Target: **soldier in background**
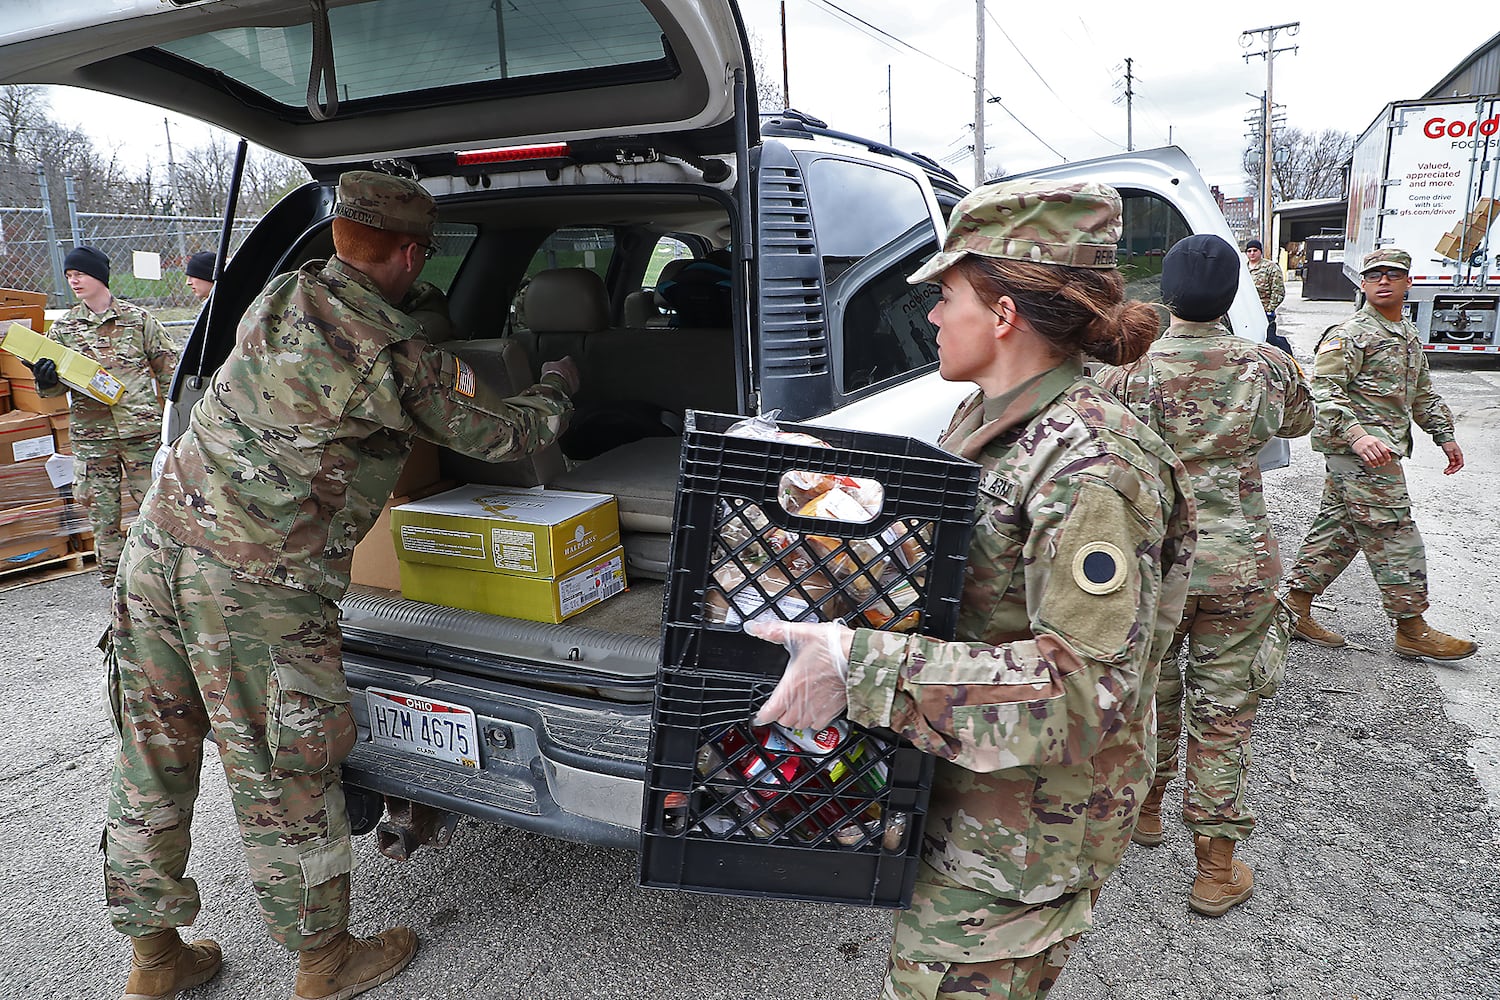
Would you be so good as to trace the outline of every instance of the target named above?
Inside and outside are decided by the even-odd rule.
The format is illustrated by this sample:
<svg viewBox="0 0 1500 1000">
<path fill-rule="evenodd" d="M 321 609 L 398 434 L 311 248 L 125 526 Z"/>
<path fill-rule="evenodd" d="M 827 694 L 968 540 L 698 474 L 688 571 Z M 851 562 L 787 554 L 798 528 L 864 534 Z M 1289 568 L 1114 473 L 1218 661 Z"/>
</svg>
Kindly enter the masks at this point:
<svg viewBox="0 0 1500 1000">
<path fill-rule="evenodd" d="M 202 251 L 192 254 L 184 267 L 185 279 L 196 299 L 201 300 L 207 299 L 213 290 L 214 282 L 214 272 L 217 258 L 215 253 L 208 251 Z"/>
<path fill-rule="evenodd" d="M 160 440 L 163 409 L 180 351 L 160 323 L 143 308 L 115 297 L 109 289 L 110 261 L 94 247 L 80 246 L 65 255 L 65 278 L 79 302 L 47 330 L 49 338 L 97 362 L 125 386 L 124 396 L 112 406 L 80 392 L 72 393 L 69 424 L 75 461 L 74 497 L 87 509 L 94 535 L 97 567 L 104 587 L 113 587 L 125 537 L 122 528 L 122 504 L 127 493 L 139 505 L 150 486 L 152 461 Z M 52 359 L 42 359 L 32 366 L 40 396 L 56 396 L 66 391 Z"/>
<path fill-rule="evenodd" d="M 1246 243 L 1246 257 L 1251 277 L 1267 318 L 1266 341 L 1290 355 L 1292 351 L 1289 341 L 1276 331 L 1276 311 L 1285 297 L 1285 286 L 1281 268 L 1277 260 L 1264 258 L 1261 240 L 1253 239 Z"/>
<path fill-rule="evenodd" d="M 1116 365 L 1139 359 L 1158 332 L 1157 313 L 1143 303 L 1127 301 L 1115 264 L 1122 205 L 1115 189 L 1094 183 L 1002 182 L 977 189 L 956 206 L 943 249 L 908 280 L 940 282 L 941 298 L 928 317 L 937 325 L 941 376 L 980 386 L 956 414 L 941 444 L 984 468 L 955 642 L 825 623 L 749 622 L 745 631 L 788 646 L 791 656 L 783 678 L 754 721 L 815 729 L 845 710 L 859 725 L 892 728 L 938 759 L 912 906 L 898 915 L 883 1000 L 1045 996 L 1082 933 L 1092 925 L 1096 896 L 1121 859 L 1151 780 L 1149 732 L 1158 666 L 1182 617 L 1194 539 L 1193 504 L 1184 469 L 1159 437 L 1083 373 L 1083 353 Z"/>
<path fill-rule="evenodd" d="M 1347 645 L 1344 637 L 1315 621 L 1310 604 L 1342 573 L 1357 552 L 1363 551 L 1379 588 L 1384 609 L 1396 625 L 1394 652 L 1405 657 L 1457 660 L 1474 654 L 1477 643 L 1452 636 L 1426 625 L 1423 615 L 1429 606 L 1425 550 L 1411 513 L 1411 501 L 1400 461 L 1412 453 L 1412 421 L 1431 436 L 1447 457 L 1444 475 L 1456 474 L 1465 466 L 1450 410 L 1433 387 L 1418 330 L 1404 315 L 1403 303 L 1410 286 L 1410 254 L 1403 250 L 1385 247 L 1366 255 L 1361 264 L 1361 289 L 1367 301 L 1350 319 L 1326 332 L 1317 349 L 1314 384 L 1319 408 L 1312 441 L 1315 450 L 1325 454 L 1327 473 L 1321 507 L 1289 574 L 1287 601 L 1296 615 L 1295 635 L 1331 649 Z"/>
<path fill-rule="evenodd" d="M 464 361 L 425 342 L 419 323 L 399 309 L 430 253 L 437 207 L 416 181 L 357 170 L 340 178 L 333 230 L 335 257 L 274 278 L 240 323 L 236 342 L 173 448 L 129 538 L 116 595 L 115 654 L 109 689 L 121 745 L 113 770 L 105 839 L 105 879 L 111 922 L 134 941 L 127 996 L 165 998 L 214 977 L 221 965 L 220 947 L 210 939 L 184 944 L 176 928 L 193 923 L 201 901 L 196 884 L 185 875 L 205 737 L 212 733 L 222 759 L 260 907 L 274 940 L 299 953 L 296 999 L 348 998 L 389 980 L 413 958 L 418 939 L 405 927 L 358 940 L 347 932 L 353 848 L 339 773 L 358 736 L 342 664 L 338 601 L 348 587 L 352 552 L 381 511 L 416 436 L 494 462 L 513 460 L 555 441 L 566 421 L 579 376 L 570 358 L 544 365 L 540 383 L 507 400 L 489 388 Z"/>
<path fill-rule="evenodd" d="M 1251 733 L 1260 700 L 1274 694 L 1283 673 L 1290 627 L 1276 594 L 1282 565 L 1265 507 L 1258 455 L 1269 439 L 1305 435 L 1313 426 L 1315 407 L 1310 387 L 1293 358 L 1278 350 L 1234 335 L 1219 321 L 1236 297 L 1241 265 L 1234 247 L 1215 235 L 1197 235 L 1178 241 L 1163 258 L 1161 297 L 1171 315 L 1171 325 L 1138 363 L 1106 371 L 1100 380 L 1166 441 L 1185 465 L 1191 478 L 1200 526 L 1185 614 L 1157 686 L 1156 776 L 1132 838 L 1151 847 L 1163 841 L 1162 804 L 1165 789 L 1176 775 L 1184 715 L 1188 733 L 1182 819 L 1194 837 L 1197 867 L 1188 905 L 1203 915 L 1218 916 L 1251 897 L 1254 879 L 1249 866 L 1234 858 L 1236 846 L 1251 837 L 1256 818 L 1247 801 Z M 1184 666 L 1179 663 L 1183 644 L 1189 652 Z"/>
</svg>

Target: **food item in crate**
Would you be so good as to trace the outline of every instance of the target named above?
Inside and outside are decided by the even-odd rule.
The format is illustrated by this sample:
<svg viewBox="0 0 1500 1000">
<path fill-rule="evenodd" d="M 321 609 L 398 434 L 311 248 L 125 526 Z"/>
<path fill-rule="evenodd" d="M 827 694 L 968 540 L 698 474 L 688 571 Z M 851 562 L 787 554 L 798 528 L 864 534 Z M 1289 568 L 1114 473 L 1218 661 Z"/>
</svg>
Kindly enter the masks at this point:
<svg viewBox="0 0 1500 1000">
<path fill-rule="evenodd" d="M 841 618 L 848 612 L 848 604 L 825 574 L 817 571 L 807 572 L 794 581 L 780 566 L 767 566 L 754 575 L 754 583 L 747 585 L 744 571 L 733 564 L 722 566 L 715 574 L 716 587 L 710 588 L 704 595 L 704 618 L 711 623 L 737 624 L 768 615 L 774 607 L 773 617 L 791 621 L 820 621 Z"/>
<path fill-rule="evenodd" d="M 878 797 L 886 787 L 888 768 L 862 736 L 851 736 L 846 720 L 841 720 L 817 733 L 768 727 L 731 726 L 701 746 L 696 757 L 699 792 L 707 793 L 698 823 L 702 829 L 719 836 L 734 834 L 738 824 L 752 839 L 771 840 L 784 833 L 802 844 L 856 849 L 878 844 L 886 850 L 900 850 L 905 840 L 907 815 L 884 811 Z"/>
</svg>

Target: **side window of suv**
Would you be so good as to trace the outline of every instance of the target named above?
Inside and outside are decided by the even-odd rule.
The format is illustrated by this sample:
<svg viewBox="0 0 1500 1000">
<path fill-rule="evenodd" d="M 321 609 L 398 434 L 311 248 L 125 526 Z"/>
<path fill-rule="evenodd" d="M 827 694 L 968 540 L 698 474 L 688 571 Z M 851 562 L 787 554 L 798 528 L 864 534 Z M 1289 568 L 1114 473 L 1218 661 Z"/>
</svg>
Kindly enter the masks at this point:
<svg viewBox="0 0 1500 1000">
<path fill-rule="evenodd" d="M 1123 231 L 1119 255 L 1119 270 L 1126 283 L 1127 298 L 1156 303 L 1161 301 L 1160 283 L 1163 256 L 1177 242 L 1193 233 L 1181 214 L 1172 204 L 1152 194 L 1127 190 L 1121 190 Z M 1162 330 L 1166 325 L 1167 319 L 1164 310 L 1161 317 Z"/>
<path fill-rule="evenodd" d="M 936 298 L 935 285 L 911 286 L 906 280 L 938 247 L 935 225 L 921 187 L 908 175 L 865 163 L 824 156 L 804 165 L 828 293 L 830 329 L 839 332 L 833 343 L 841 392 L 849 395 L 936 363 L 935 329 L 925 317 Z"/>
<path fill-rule="evenodd" d="M 424 267 L 421 276 L 422 280 L 433 283 L 445 292 L 450 290 L 455 277 L 477 235 L 477 226 L 465 224 L 442 223 L 436 226 L 433 236 L 434 254 Z"/>
</svg>

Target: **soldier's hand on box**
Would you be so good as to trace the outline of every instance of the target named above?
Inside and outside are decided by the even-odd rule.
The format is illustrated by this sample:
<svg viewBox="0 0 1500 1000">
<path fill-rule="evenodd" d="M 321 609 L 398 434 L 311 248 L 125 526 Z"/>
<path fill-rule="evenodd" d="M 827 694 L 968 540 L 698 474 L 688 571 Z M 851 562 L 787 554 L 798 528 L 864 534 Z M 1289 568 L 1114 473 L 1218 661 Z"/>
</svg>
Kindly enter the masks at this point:
<svg viewBox="0 0 1500 1000">
<path fill-rule="evenodd" d="M 1366 434 L 1354 442 L 1352 446 L 1354 451 L 1367 467 L 1374 468 L 1380 467 L 1388 462 L 1394 457 L 1389 447 L 1373 436 Z"/>
<path fill-rule="evenodd" d="M 786 646 L 791 656 L 781 680 L 753 720 L 758 726 L 776 722 L 788 727 L 814 731 L 824 728 L 848 708 L 847 680 L 849 669 L 849 654 L 854 632 L 840 623 L 792 623 L 770 620 L 746 622 L 743 627 L 747 634 Z"/>
<path fill-rule="evenodd" d="M 59 380 L 55 361 L 50 358 L 42 358 L 35 362 L 23 361 L 26 366 L 32 370 L 37 389 L 42 390 L 48 390 L 55 387 L 59 384 Z"/>
<path fill-rule="evenodd" d="M 556 373 L 564 379 L 570 396 L 576 394 L 580 385 L 580 375 L 576 363 L 568 356 L 558 360 L 545 363 L 540 371 L 543 377 L 551 373 Z"/>
<path fill-rule="evenodd" d="M 1465 464 L 1462 451 L 1456 441 L 1442 443 L 1441 447 L 1448 459 L 1448 463 L 1444 471 L 1444 475 L 1451 475 L 1461 470 Z"/>
</svg>

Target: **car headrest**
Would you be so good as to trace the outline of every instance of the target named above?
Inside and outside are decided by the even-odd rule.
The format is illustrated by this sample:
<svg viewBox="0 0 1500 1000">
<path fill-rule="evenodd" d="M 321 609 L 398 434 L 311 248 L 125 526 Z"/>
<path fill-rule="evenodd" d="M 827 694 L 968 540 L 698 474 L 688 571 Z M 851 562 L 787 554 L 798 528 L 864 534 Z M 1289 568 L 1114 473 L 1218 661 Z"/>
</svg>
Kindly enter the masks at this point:
<svg viewBox="0 0 1500 1000">
<path fill-rule="evenodd" d="M 637 328 L 648 326 L 651 320 L 661 318 L 661 314 L 656 304 L 653 292 L 637 291 L 626 295 L 623 305 L 623 322 L 626 327 Z"/>
<path fill-rule="evenodd" d="M 607 291 L 602 278 L 595 272 L 586 268 L 563 268 L 541 271 L 532 277 L 525 292 L 523 308 L 527 326 L 536 333 L 563 332 L 594 332 L 609 328 L 609 305 Z"/>
</svg>

